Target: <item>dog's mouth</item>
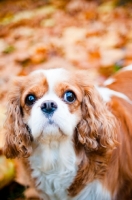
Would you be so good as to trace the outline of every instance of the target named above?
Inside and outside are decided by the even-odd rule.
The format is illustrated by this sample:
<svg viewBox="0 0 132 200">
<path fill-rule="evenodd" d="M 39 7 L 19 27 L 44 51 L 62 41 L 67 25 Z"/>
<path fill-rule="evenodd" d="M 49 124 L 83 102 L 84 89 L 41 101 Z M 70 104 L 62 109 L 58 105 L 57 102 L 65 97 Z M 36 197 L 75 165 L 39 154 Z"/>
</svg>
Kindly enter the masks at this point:
<svg viewBox="0 0 132 200">
<path fill-rule="evenodd" d="M 53 126 L 54 127 L 58 127 L 59 129 L 59 126 L 55 121 L 52 116 L 48 116 L 46 121 L 44 125 L 44 127 L 50 126 L 49 127 Z"/>
<path fill-rule="evenodd" d="M 60 127 L 58 123 L 51 117 L 47 118 L 47 119 L 44 124 L 43 127 L 44 134 L 45 132 L 49 134 L 50 134 L 51 131 L 52 133 L 56 131 L 60 132 Z"/>
<path fill-rule="evenodd" d="M 48 118 L 48 120 L 47 124 L 52 125 L 56 125 L 55 121 L 51 118 Z"/>
<path fill-rule="evenodd" d="M 49 144 L 53 142 L 58 141 L 58 142 L 65 137 L 65 135 L 58 124 L 52 119 L 48 119 L 44 125 L 43 127 L 43 131 L 41 133 L 40 137 L 38 138 L 41 142 L 41 143 L 45 144 Z"/>
</svg>

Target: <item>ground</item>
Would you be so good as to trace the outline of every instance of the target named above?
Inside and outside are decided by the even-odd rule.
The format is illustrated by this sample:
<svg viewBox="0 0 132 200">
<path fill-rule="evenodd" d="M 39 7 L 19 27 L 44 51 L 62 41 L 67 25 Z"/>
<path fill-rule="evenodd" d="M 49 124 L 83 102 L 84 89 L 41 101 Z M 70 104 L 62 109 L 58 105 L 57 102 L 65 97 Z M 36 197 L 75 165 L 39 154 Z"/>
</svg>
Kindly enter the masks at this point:
<svg viewBox="0 0 132 200">
<path fill-rule="evenodd" d="M 1 150 L 4 142 L 3 137 L 3 124 L 5 116 L 7 97 L 10 81 L 16 76 L 23 76 L 36 69 L 42 68 L 59 67 L 71 68 L 75 70 L 88 70 L 88 72 L 92 78 L 96 83 L 102 83 L 105 79 L 113 74 L 118 70 L 132 63 L 132 5 L 131 1 L 121 1 L 115 0 L 107 1 L 95 0 L 91 1 L 85 0 L 70 0 L 66 1 L 62 0 L 39 0 L 35 1 L 29 0 L 23 1 L 25 0 L 2 0 L 0 3 L 0 148 Z M 22 167 L 15 161 L 6 160 L 1 152 L 0 161 L 0 197 L 3 193 L 4 199 L 30 199 L 33 193 L 35 199 L 35 193 L 31 188 L 25 189 L 25 174 Z M 14 178 L 14 174 L 17 174 L 17 178 Z"/>
</svg>

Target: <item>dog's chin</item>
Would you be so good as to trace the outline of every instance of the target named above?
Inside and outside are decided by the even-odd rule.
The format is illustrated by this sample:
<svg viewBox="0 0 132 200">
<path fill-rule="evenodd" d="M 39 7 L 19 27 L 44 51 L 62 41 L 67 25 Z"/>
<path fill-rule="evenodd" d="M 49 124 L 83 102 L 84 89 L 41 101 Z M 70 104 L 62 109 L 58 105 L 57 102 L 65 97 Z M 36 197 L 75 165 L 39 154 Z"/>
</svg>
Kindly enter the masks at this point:
<svg viewBox="0 0 132 200">
<path fill-rule="evenodd" d="M 61 132 L 59 127 L 58 124 L 57 125 L 54 121 L 50 120 L 44 124 L 43 131 L 44 134 L 48 134 L 48 135 L 52 134 L 56 134 L 57 132 Z"/>
<path fill-rule="evenodd" d="M 57 140 L 62 137 L 64 136 L 64 134 L 60 127 L 53 119 L 50 118 L 44 123 L 43 128 L 41 135 L 41 137 L 45 140 Z"/>
</svg>

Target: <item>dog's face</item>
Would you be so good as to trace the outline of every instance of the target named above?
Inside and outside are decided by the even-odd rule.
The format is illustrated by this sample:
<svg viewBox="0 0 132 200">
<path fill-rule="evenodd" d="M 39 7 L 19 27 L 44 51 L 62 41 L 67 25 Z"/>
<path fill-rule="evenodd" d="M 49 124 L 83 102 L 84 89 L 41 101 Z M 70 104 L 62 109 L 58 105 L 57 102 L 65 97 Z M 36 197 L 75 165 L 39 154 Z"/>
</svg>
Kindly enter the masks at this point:
<svg viewBox="0 0 132 200">
<path fill-rule="evenodd" d="M 6 134 L 5 141 L 4 152 L 7 157 L 25 156 L 29 156 L 32 150 L 32 141 L 35 140 L 45 143 L 53 140 L 60 142 L 65 139 L 73 141 L 73 137 L 76 132 L 78 143 L 84 144 L 85 149 L 95 150 L 103 146 L 113 146 L 115 138 L 115 120 L 113 116 L 109 111 L 107 107 L 98 93 L 88 80 L 85 82 L 83 77 L 63 69 L 51 69 L 49 70 L 39 70 L 34 72 L 23 78 L 18 78 L 14 82 L 9 95 L 9 100 L 7 112 L 7 119 L 5 125 Z"/>
<path fill-rule="evenodd" d="M 70 137 L 73 135 L 74 130 L 78 123 L 81 118 L 81 110 L 80 105 L 82 101 L 82 91 L 72 79 L 73 78 L 69 73 L 62 69 L 58 69 L 56 70 L 41 70 L 33 73 L 26 78 L 26 87 L 23 89 L 21 97 L 21 105 L 23 113 L 23 117 L 24 123 L 28 125 L 31 130 L 32 135 L 34 139 L 39 138 L 37 137 L 42 136 L 43 140 L 57 140 L 61 140 L 61 138 Z"/>
</svg>

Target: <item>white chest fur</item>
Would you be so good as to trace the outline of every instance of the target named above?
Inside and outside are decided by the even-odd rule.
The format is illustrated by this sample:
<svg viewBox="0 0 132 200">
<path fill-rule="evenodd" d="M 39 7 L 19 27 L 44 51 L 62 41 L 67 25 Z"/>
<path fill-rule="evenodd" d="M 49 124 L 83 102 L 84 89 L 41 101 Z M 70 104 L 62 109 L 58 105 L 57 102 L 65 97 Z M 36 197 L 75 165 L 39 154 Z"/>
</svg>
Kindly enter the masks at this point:
<svg viewBox="0 0 132 200">
<path fill-rule="evenodd" d="M 76 158 L 74 150 L 71 141 L 64 141 L 64 143 L 52 142 L 49 144 L 39 144 L 37 148 L 34 151 L 29 161 L 30 161 L 31 167 L 33 170 L 32 177 L 36 179 L 36 185 L 39 190 L 43 191 L 48 195 L 50 200 L 62 200 L 62 196 L 64 200 L 68 200 L 67 191 L 68 188 L 71 184 L 76 174 L 77 169 L 76 164 Z M 45 195 L 42 193 L 41 197 L 45 200 Z"/>
<path fill-rule="evenodd" d="M 29 159 L 31 166 L 33 170 L 32 175 L 32 177 L 36 179 L 36 187 L 41 191 L 42 191 L 40 196 L 44 200 L 111 200 L 111 196 L 110 194 L 102 185 L 98 180 L 93 181 L 93 182 L 88 184 L 77 196 L 72 198 L 67 195 L 67 190 L 73 181 L 75 176 L 77 172 L 76 157 L 71 141 L 65 141 L 64 143 L 52 142 L 50 144 L 45 144 L 39 143 L 39 144 L 34 151 L 32 155 Z M 47 194 L 45 197 L 45 193 Z"/>
</svg>

